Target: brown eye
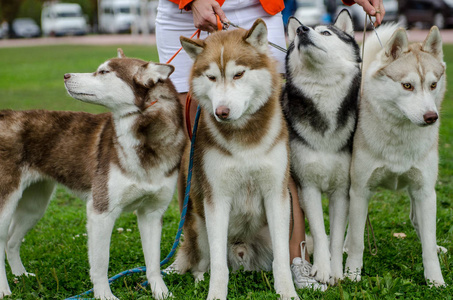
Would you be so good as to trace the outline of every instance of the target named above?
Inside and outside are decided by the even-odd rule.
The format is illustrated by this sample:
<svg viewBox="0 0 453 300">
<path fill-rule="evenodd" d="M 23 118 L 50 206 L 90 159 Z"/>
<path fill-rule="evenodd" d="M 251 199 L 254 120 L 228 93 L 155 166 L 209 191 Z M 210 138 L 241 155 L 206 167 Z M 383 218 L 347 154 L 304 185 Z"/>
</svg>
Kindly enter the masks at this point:
<svg viewBox="0 0 453 300">
<path fill-rule="evenodd" d="M 413 91 L 414 89 L 413 85 L 409 83 L 402 83 L 402 87 L 406 90 Z"/>
<path fill-rule="evenodd" d="M 433 82 L 430 87 L 431 87 L 432 91 L 433 90 L 437 87 L 437 82 Z"/>
<path fill-rule="evenodd" d="M 209 80 L 213 82 L 216 82 L 216 77 L 211 75 L 206 75 Z"/>
<path fill-rule="evenodd" d="M 239 72 L 234 75 L 233 79 L 239 79 L 244 75 L 245 71 L 241 71 L 243 72 Z"/>
<path fill-rule="evenodd" d="M 331 33 L 328 31 L 324 31 L 320 33 L 323 35 L 326 36 L 331 36 Z"/>
</svg>

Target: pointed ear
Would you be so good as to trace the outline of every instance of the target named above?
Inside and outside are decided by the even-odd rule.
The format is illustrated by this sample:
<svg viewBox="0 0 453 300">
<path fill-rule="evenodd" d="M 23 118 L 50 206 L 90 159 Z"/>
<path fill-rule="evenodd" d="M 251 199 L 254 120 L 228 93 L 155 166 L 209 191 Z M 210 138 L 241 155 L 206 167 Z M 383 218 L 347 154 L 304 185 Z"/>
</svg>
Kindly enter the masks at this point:
<svg viewBox="0 0 453 300">
<path fill-rule="evenodd" d="M 338 15 L 334 23 L 334 26 L 345 32 L 353 37 L 354 37 L 354 31 L 352 18 L 348 10 L 347 9 L 343 9 Z"/>
<path fill-rule="evenodd" d="M 252 26 L 250 30 L 248 30 L 244 38 L 245 41 L 250 44 L 258 50 L 258 52 L 263 53 L 267 53 L 268 49 L 268 42 L 267 33 L 268 35 L 267 27 L 265 23 L 262 19 L 257 19 Z"/>
<path fill-rule="evenodd" d="M 294 41 L 296 34 L 297 30 L 302 24 L 299 20 L 294 17 L 290 17 L 288 21 L 288 25 L 287 30 L 289 39 L 289 43 L 290 42 Z"/>
<path fill-rule="evenodd" d="M 124 54 L 123 50 L 120 48 L 117 49 L 117 54 L 118 58 L 122 58 L 126 57 Z"/>
<path fill-rule="evenodd" d="M 181 44 L 183 48 L 190 57 L 194 60 L 195 60 L 198 55 L 204 50 L 204 42 L 203 40 L 195 39 L 190 39 L 186 37 L 182 36 L 181 35 L 180 40 Z"/>
<path fill-rule="evenodd" d="M 134 77 L 134 81 L 139 84 L 146 87 L 151 87 L 152 85 L 160 80 L 166 80 L 171 74 L 174 70 L 174 66 L 168 64 L 164 64 L 149 62 L 140 67 Z"/>
<path fill-rule="evenodd" d="M 407 35 L 406 30 L 402 28 L 398 28 L 400 29 L 396 30 L 390 39 L 385 46 L 385 53 L 389 60 L 395 60 L 401 56 L 401 54 L 402 54 L 408 51 L 408 47 L 409 43 Z"/>
<path fill-rule="evenodd" d="M 440 33 L 438 27 L 434 26 L 433 26 L 427 36 L 422 45 L 422 50 L 431 54 L 439 60 L 442 61 L 443 59 L 442 41 Z"/>
</svg>

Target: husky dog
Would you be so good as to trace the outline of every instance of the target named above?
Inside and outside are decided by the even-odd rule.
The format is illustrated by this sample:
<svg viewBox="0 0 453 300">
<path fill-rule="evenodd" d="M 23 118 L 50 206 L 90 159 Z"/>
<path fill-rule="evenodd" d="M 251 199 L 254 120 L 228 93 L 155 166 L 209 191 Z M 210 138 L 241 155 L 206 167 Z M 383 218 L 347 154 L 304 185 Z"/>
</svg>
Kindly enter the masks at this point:
<svg viewBox="0 0 453 300">
<path fill-rule="evenodd" d="M 359 48 L 354 39 L 352 19 L 347 10 L 342 10 L 333 25 L 325 26 L 307 27 L 294 18 L 289 19 L 288 32 L 291 43 L 286 57 L 287 79 L 282 99 L 290 133 L 291 171 L 297 186 L 301 205 L 307 215 L 314 244 L 314 261 L 311 274 L 320 282 L 325 283 L 329 281 L 333 283 L 343 276 L 342 251 L 349 204 L 348 192 L 350 184 L 349 171 L 352 147 L 351 143 L 356 124 L 358 99 L 361 77 Z M 321 196 L 325 192 L 329 199 L 330 229 L 330 250 L 324 224 Z"/>
<path fill-rule="evenodd" d="M 136 210 L 147 269 L 147 277 L 155 298 L 161 299 L 171 295 L 161 277 L 159 264 L 160 258 L 161 218 L 173 197 L 185 141 L 185 137 L 178 95 L 168 77 L 175 69 L 171 66 L 124 57 L 122 50 L 118 49 L 118 57 L 102 63 L 94 73 L 69 73 L 64 75 L 64 83 L 69 94 L 75 99 L 108 107 L 112 112 L 96 115 L 80 112 L 66 112 L 35 110 L 29 111 L 0 111 L 0 298 L 11 294 L 7 281 L 5 269 L 5 250 L 13 275 L 28 275 L 21 261 L 19 251 L 23 237 L 43 215 L 53 193 L 56 183 L 61 183 L 87 200 L 87 225 L 90 274 L 94 287 L 94 296 L 103 299 L 116 299 L 110 289 L 107 277 L 110 239 L 115 221 L 122 211 Z"/>
<path fill-rule="evenodd" d="M 276 69 L 276 62 L 268 55 L 267 28 L 262 20 L 258 19 L 249 30 L 240 29 L 229 31 L 216 32 L 204 40 L 193 40 L 182 37 L 181 44 L 194 61 L 190 79 L 191 90 L 202 108 L 194 149 L 193 172 L 190 195 L 190 203 L 184 228 L 185 236 L 175 261 L 175 269 L 182 274 L 190 269 L 197 280 L 203 279 L 203 274 L 210 269 L 210 283 L 208 299 L 226 299 L 228 284 L 228 257 L 236 259 L 241 252 L 235 244 L 243 249 L 242 255 L 248 255 L 246 269 L 255 270 L 273 268 L 276 292 L 285 299 L 298 298 L 292 281 L 289 263 L 289 228 L 290 200 L 287 186 L 289 173 L 288 134 L 279 99 L 281 92 L 281 78 Z M 271 243 L 263 234 L 271 237 Z"/>
<path fill-rule="evenodd" d="M 360 280 L 364 246 L 364 231 L 369 199 L 379 186 L 393 190 L 407 188 L 411 201 L 411 209 L 410 218 L 422 243 L 424 274 L 427 281 L 436 286 L 444 285 L 436 249 L 436 197 L 435 186 L 438 169 L 438 149 L 439 111 L 446 87 L 446 65 L 443 60 L 442 42 L 438 27 L 433 27 L 423 43 L 410 44 L 405 30 L 394 25 L 379 27 L 378 32 L 384 46 L 383 50 L 374 35 L 366 41 L 365 46 L 363 89 L 357 128 L 354 136 L 351 169 L 350 212 L 347 242 L 348 254 L 346 269 L 350 278 Z"/>
</svg>

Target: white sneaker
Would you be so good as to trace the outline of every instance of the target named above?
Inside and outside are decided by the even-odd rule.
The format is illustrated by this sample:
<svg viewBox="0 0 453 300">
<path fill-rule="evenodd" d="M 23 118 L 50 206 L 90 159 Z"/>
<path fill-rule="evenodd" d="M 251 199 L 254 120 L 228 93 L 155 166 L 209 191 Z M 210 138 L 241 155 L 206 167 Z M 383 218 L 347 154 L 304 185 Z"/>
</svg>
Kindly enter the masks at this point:
<svg viewBox="0 0 453 300">
<path fill-rule="evenodd" d="M 310 275 L 312 267 L 312 264 L 305 260 L 304 258 L 297 257 L 294 258 L 290 268 L 291 268 L 292 275 L 294 283 L 297 289 L 310 288 L 315 290 L 319 290 L 323 292 L 327 289 L 327 284 L 318 282 L 314 277 Z M 301 255 L 305 258 L 305 240 L 301 244 Z"/>
</svg>

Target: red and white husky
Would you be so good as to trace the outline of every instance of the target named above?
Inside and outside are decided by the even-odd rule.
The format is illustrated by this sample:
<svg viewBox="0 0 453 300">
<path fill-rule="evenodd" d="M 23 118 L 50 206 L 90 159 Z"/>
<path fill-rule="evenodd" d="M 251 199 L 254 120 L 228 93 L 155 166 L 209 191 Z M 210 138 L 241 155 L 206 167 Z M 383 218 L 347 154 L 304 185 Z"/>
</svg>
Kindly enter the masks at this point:
<svg viewBox="0 0 453 300">
<path fill-rule="evenodd" d="M 90 273 L 94 288 L 94 296 L 103 299 L 116 299 L 110 289 L 107 276 L 111 233 L 116 219 L 123 211 L 136 209 L 147 269 L 147 277 L 155 298 L 162 298 L 170 295 L 160 273 L 160 256 L 161 218 L 170 203 L 175 189 L 185 137 L 181 117 L 182 113 L 177 94 L 168 77 L 173 71 L 174 67 L 125 57 L 120 48 L 117 56 L 101 64 L 95 73 L 69 73 L 64 75 L 65 86 L 71 96 L 81 101 L 103 105 L 113 112 L 95 115 L 81 112 L 66 112 L 35 110 L 31 111 L 0 111 L 0 298 L 11 294 L 5 271 L 5 250 L 13 275 L 28 274 L 21 261 L 19 251 L 23 237 L 43 215 L 53 193 L 57 181 L 87 200 L 87 223 Z"/>
<path fill-rule="evenodd" d="M 290 199 L 287 187 L 289 172 L 288 145 L 288 132 L 280 104 L 281 78 L 276 69 L 276 62 L 268 55 L 267 29 L 263 20 L 257 20 L 249 31 L 242 29 L 218 32 L 203 40 L 180 39 L 184 49 L 194 60 L 190 82 L 192 92 L 202 108 L 194 151 L 194 160 L 190 203 L 184 228 L 185 236 L 175 263 L 176 270 L 182 273 L 191 270 L 196 279 L 203 279 L 203 274 L 210 269 L 210 283 L 208 299 L 226 299 L 227 295 L 229 267 L 234 268 L 243 265 L 245 270 L 273 269 L 276 291 L 283 299 L 298 298 L 291 277 L 288 246 L 289 232 Z"/>
</svg>

